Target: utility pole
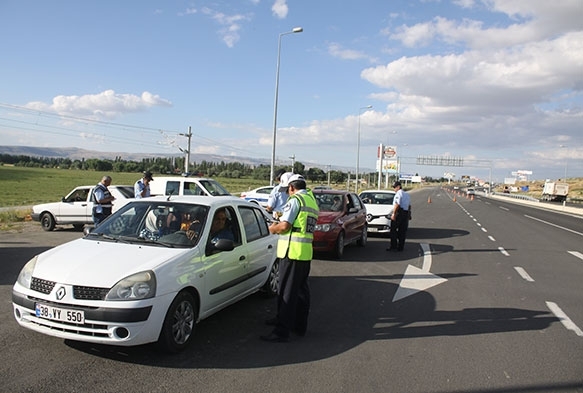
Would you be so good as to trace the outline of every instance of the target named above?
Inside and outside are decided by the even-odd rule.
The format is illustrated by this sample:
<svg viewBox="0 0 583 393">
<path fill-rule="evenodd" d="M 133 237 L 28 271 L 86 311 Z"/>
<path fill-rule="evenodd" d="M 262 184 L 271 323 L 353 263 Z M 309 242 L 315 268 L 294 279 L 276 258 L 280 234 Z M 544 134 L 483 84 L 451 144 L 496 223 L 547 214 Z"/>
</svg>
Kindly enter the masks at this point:
<svg viewBox="0 0 583 393">
<path fill-rule="evenodd" d="M 294 173 L 295 161 L 295 154 L 293 154 L 293 155 L 289 157 L 292 161 L 292 168 L 291 172 Z"/>
<path fill-rule="evenodd" d="M 186 150 L 179 147 L 179 150 L 184 153 L 185 153 L 185 158 L 184 175 L 188 177 L 189 171 L 190 154 L 191 148 L 191 140 L 192 136 L 191 127 L 190 125 L 188 128 L 188 134 L 180 133 L 178 134 L 181 136 L 186 136 L 188 139 L 188 146 Z"/>
</svg>

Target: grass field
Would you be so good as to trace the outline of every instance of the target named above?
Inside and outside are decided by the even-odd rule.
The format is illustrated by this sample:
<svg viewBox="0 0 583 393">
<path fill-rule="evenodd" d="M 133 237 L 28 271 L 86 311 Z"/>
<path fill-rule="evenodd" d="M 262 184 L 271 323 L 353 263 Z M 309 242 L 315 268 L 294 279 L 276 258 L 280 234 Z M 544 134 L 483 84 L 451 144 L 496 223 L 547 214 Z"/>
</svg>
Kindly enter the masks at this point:
<svg viewBox="0 0 583 393">
<path fill-rule="evenodd" d="M 112 176 L 112 185 L 132 185 L 141 177 L 141 173 L 102 173 L 91 171 L 32 168 L 17 167 L 4 165 L 0 167 L 0 207 L 21 206 L 28 206 L 41 203 L 58 201 L 75 187 L 83 185 L 96 185 L 104 174 Z M 252 179 L 242 179 L 216 178 L 228 191 L 235 195 L 254 188 L 266 185 L 268 182 Z M 156 176 L 154 173 L 154 182 Z"/>
</svg>

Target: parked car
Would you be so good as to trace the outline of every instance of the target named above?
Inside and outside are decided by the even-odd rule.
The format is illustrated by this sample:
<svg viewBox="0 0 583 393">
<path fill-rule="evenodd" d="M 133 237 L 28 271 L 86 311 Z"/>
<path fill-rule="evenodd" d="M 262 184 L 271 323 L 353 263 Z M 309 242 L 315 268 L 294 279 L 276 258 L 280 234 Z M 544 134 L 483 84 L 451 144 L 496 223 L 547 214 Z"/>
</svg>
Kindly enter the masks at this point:
<svg viewBox="0 0 583 393">
<path fill-rule="evenodd" d="M 349 244 L 356 241 L 359 246 L 364 247 L 367 242 L 367 233 L 366 210 L 362 202 L 357 194 L 351 192 L 336 190 L 319 189 L 313 191 L 320 210 L 314 236 L 313 245 L 314 251 L 330 253 L 337 259 L 342 258 L 345 245 Z M 335 199 L 340 199 L 340 207 L 336 209 Z"/>
<path fill-rule="evenodd" d="M 185 195 L 208 196 L 230 196 L 231 194 L 217 181 L 213 179 L 200 177 L 159 176 L 154 176 L 154 180 L 150 182 L 150 191 L 152 196 L 161 195 Z"/>
<path fill-rule="evenodd" d="M 475 189 L 473 188 L 467 188 L 466 190 L 466 194 L 468 197 L 474 195 L 475 195 Z"/>
<path fill-rule="evenodd" d="M 368 232 L 371 233 L 390 234 L 390 217 L 393 211 L 393 201 L 396 193 L 394 191 L 384 190 L 364 190 L 359 195 L 365 206 L 367 213 Z"/>
<path fill-rule="evenodd" d="M 263 207 L 267 207 L 268 198 L 274 187 L 272 186 L 263 186 L 265 187 L 254 188 L 256 189 L 240 193 L 240 197 L 248 201 L 256 203 Z"/>
<path fill-rule="evenodd" d="M 42 227 L 45 231 L 53 231 L 56 225 L 73 225 L 77 230 L 81 230 L 87 224 L 93 225 L 92 212 L 94 203 L 91 200 L 94 186 L 81 186 L 75 188 L 59 202 L 41 204 L 33 206 L 31 216 L 33 221 L 40 222 Z M 112 185 L 107 188 L 116 199 L 113 203 L 113 211 L 117 210 L 134 198 L 133 186 L 125 185 Z"/>
<path fill-rule="evenodd" d="M 154 342 L 169 352 L 177 352 L 187 347 L 192 342 L 196 323 L 255 292 L 262 290 L 269 295 L 277 294 L 279 261 L 276 257 L 277 235 L 269 234 L 264 208 L 237 198 L 189 197 L 151 197 L 132 201 L 113 214 L 84 237 L 59 246 L 36 256 L 25 265 L 14 285 L 12 295 L 14 315 L 20 326 L 51 336 L 90 343 L 130 346 Z M 214 215 L 220 209 L 226 209 L 227 227 L 232 236 L 215 239 L 210 232 Z"/>
</svg>

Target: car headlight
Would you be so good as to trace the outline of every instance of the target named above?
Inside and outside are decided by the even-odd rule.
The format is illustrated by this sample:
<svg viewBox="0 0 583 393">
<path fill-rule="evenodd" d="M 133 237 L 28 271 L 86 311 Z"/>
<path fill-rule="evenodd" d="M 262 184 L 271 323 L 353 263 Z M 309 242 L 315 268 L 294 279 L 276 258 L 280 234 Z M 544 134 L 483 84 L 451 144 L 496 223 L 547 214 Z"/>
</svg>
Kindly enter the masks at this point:
<svg viewBox="0 0 583 393">
<path fill-rule="evenodd" d="M 333 223 L 329 223 L 325 224 L 318 224 L 315 226 L 315 230 L 318 231 L 325 232 L 329 232 L 337 228 L 337 225 Z"/>
<path fill-rule="evenodd" d="M 156 281 L 155 274 L 151 271 L 146 271 L 144 272 L 136 273 L 121 280 L 113 286 L 106 296 L 105 300 L 115 301 L 136 300 L 151 298 L 155 296 L 156 290 Z"/>
<path fill-rule="evenodd" d="M 22 268 L 17 279 L 17 282 L 24 287 L 30 289 L 31 282 L 34 269 L 35 268 L 38 256 L 35 256 Z"/>
</svg>

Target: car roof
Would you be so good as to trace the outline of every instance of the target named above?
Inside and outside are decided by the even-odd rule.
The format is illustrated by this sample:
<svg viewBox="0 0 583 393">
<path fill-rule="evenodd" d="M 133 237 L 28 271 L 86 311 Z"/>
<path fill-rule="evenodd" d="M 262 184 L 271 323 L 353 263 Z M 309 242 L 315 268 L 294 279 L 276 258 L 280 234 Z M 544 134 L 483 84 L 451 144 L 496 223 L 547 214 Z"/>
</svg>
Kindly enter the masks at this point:
<svg viewBox="0 0 583 393">
<path fill-rule="evenodd" d="M 364 190 L 359 193 L 359 195 L 363 193 L 385 193 L 396 194 L 396 192 L 395 191 L 387 190 L 380 190 L 372 189 L 370 190 Z"/>
<path fill-rule="evenodd" d="M 247 205 L 257 207 L 258 205 L 244 200 L 235 196 L 223 196 L 219 197 L 207 196 L 194 196 L 190 195 L 188 196 L 158 196 L 136 199 L 135 202 L 142 203 L 158 202 L 179 203 L 195 204 L 208 206 L 223 205 L 227 202 L 230 204 Z"/>
<path fill-rule="evenodd" d="M 344 195 L 352 193 L 353 192 L 345 190 L 327 189 L 316 189 L 311 191 L 315 194 L 333 194 Z"/>
<path fill-rule="evenodd" d="M 212 180 L 216 181 L 215 179 L 207 177 L 201 177 L 191 176 L 193 177 L 187 176 L 154 176 L 154 177 L 153 181 L 160 180 L 183 180 L 187 181 L 188 180 L 199 180 L 197 181 L 206 180 Z"/>
</svg>

